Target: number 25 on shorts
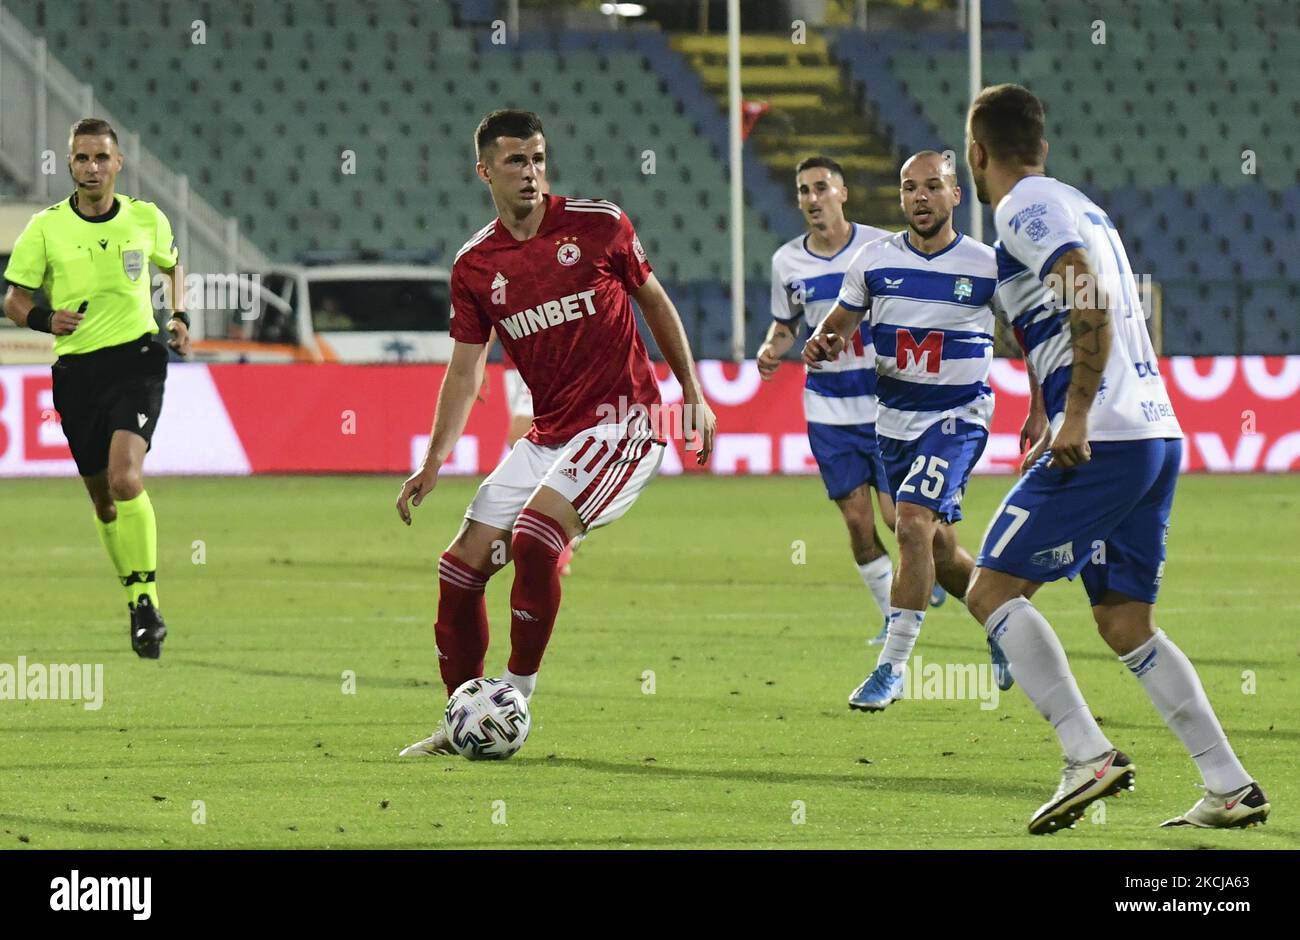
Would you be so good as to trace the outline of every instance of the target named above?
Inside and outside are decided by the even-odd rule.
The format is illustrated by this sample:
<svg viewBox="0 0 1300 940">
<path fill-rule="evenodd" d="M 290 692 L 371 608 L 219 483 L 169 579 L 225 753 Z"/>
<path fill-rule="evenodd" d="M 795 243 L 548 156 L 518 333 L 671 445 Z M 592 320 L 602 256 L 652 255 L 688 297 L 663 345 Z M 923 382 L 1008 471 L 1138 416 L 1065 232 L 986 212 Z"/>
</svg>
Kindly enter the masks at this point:
<svg viewBox="0 0 1300 940">
<path fill-rule="evenodd" d="M 928 499 L 940 499 L 944 485 L 944 472 L 949 466 L 949 462 L 931 454 L 927 468 L 927 455 L 919 455 L 914 460 L 908 473 L 898 491 L 899 495 L 916 492 L 912 480 L 924 469 L 924 477 L 920 483 L 920 493 Z"/>
</svg>

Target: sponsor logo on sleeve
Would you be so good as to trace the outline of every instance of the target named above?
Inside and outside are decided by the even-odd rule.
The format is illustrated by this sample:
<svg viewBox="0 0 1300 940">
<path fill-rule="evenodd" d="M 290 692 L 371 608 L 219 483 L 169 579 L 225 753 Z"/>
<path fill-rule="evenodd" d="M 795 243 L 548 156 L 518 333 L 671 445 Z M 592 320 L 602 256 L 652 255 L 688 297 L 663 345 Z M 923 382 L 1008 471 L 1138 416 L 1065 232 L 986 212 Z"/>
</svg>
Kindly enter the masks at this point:
<svg viewBox="0 0 1300 940">
<path fill-rule="evenodd" d="M 1011 228 L 1018 233 L 1023 225 L 1046 214 L 1047 208 L 1046 203 L 1035 203 L 1019 211 L 1011 220 Z"/>
</svg>

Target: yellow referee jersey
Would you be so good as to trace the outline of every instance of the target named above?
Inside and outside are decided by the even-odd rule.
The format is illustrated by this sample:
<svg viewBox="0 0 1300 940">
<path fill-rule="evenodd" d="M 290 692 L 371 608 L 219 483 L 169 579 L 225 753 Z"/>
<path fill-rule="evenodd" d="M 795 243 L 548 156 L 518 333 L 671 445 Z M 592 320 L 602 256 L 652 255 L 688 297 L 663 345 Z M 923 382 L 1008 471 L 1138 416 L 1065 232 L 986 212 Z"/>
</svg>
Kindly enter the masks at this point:
<svg viewBox="0 0 1300 940">
<path fill-rule="evenodd" d="M 113 208 L 103 216 L 88 219 L 77 211 L 70 198 L 35 214 L 16 242 L 4 274 L 5 280 L 32 291 L 43 287 L 54 309 L 77 310 L 84 301 L 88 303 L 83 321 L 72 334 L 53 338 L 56 355 L 83 353 L 131 341 L 145 333 L 158 333 L 151 300 L 150 262 L 165 270 L 175 266 L 179 256 L 169 221 L 157 205 L 115 193 Z"/>
</svg>

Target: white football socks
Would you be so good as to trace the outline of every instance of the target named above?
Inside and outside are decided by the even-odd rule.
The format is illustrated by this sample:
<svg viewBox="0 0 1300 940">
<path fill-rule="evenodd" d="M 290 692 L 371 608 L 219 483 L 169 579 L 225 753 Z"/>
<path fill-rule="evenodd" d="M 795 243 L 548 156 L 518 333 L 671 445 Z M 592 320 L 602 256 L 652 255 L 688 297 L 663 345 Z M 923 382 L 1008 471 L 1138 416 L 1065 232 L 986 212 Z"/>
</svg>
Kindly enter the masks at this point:
<svg viewBox="0 0 1300 940">
<path fill-rule="evenodd" d="M 1095 721 L 1071 673 L 1064 650 L 1049 623 L 1025 597 L 1017 597 L 1003 604 L 992 613 L 985 625 L 987 633 L 1000 644 L 1018 684 L 1045 718 L 1053 725 L 1067 757 L 1076 761 L 1091 760 L 1112 749 L 1112 745 Z"/>
<path fill-rule="evenodd" d="M 881 612 L 883 618 L 888 618 L 891 610 L 890 599 L 893 576 L 893 564 L 887 553 L 866 564 L 857 566 L 861 578 L 873 596 Z"/>
<path fill-rule="evenodd" d="M 1210 704 L 1194 667 L 1185 654 L 1158 628 L 1153 637 L 1120 659 L 1139 680 L 1166 724 L 1186 747 L 1202 774 L 1207 789 L 1218 794 L 1230 793 L 1248 785 L 1252 780 L 1235 755 Z"/>
<path fill-rule="evenodd" d="M 889 662 L 895 674 L 902 672 L 920 634 L 926 612 L 891 607 L 888 622 L 888 635 L 878 659 L 877 664 Z"/>
<path fill-rule="evenodd" d="M 525 698 L 530 700 L 535 688 L 538 673 L 525 676 L 520 676 L 513 673 L 507 668 L 503 672 L 501 679 L 507 683 L 513 686 L 523 694 Z"/>
</svg>

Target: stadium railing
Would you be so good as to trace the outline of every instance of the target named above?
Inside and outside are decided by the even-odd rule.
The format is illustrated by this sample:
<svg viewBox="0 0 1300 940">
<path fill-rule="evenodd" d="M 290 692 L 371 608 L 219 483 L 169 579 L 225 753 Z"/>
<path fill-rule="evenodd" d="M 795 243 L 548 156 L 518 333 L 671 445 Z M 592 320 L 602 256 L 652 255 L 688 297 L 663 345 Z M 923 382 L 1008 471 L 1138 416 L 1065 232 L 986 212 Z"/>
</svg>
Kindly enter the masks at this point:
<svg viewBox="0 0 1300 940">
<path fill-rule="evenodd" d="M 237 219 L 226 216 L 190 190 L 188 178 L 171 170 L 152 151 L 141 145 L 140 137 L 111 116 L 97 101 L 92 86 L 80 81 L 48 52 L 45 41 L 33 34 L 0 4 L 0 82 L 3 86 L 4 107 L 0 109 L 0 166 L 35 201 L 49 201 L 62 195 L 51 182 L 62 179 L 67 130 L 81 117 L 94 116 L 107 120 L 116 129 L 126 159 L 119 185 L 120 191 L 158 204 L 171 220 L 186 273 L 200 275 L 262 270 L 270 261 L 253 243 L 239 233 Z M 201 338 L 201 317 L 196 322 L 196 338 Z"/>
</svg>

